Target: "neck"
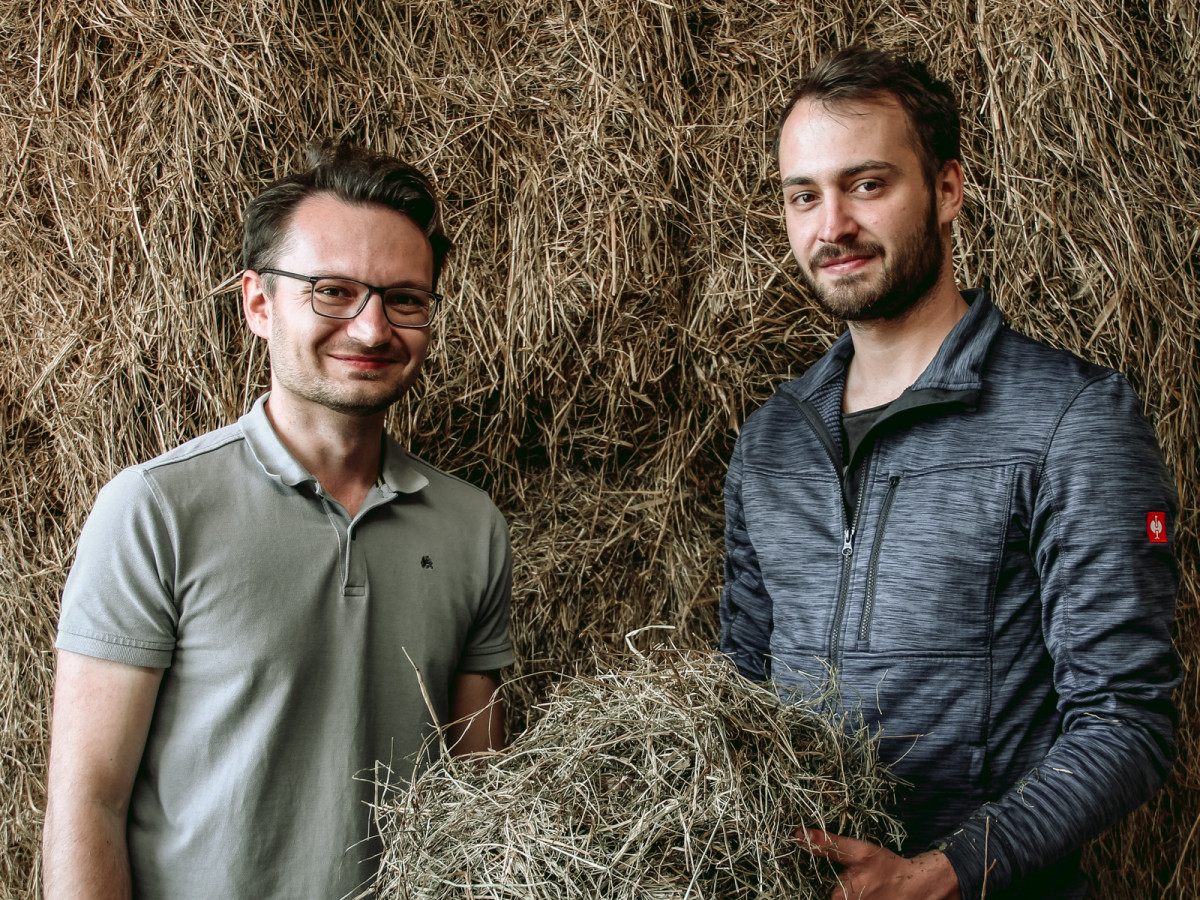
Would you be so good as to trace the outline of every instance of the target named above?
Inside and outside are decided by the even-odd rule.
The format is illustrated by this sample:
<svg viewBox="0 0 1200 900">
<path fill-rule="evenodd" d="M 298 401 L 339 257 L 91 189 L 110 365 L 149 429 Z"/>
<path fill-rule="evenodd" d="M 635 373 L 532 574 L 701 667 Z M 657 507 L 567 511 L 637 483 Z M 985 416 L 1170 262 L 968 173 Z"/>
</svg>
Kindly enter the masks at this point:
<svg viewBox="0 0 1200 900">
<path fill-rule="evenodd" d="M 286 448 L 317 480 L 325 491 L 339 502 L 351 517 L 357 514 L 380 472 L 385 411 L 366 417 L 351 416 L 320 407 L 291 403 L 286 393 L 273 390 L 266 403 L 266 412 L 274 429 Z"/>
<path fill-rule="evenodd" d="M 843 401 L 843 411 L 853 412 L 887 404 L 894 400 L 922 374 L 938 351 L 944 339 L 968 309 L 951 276 L 940 279 L 927 296 L 904 315 L 895 319 L 853 322 L 849 325 L 855 352 L 848 369 Z"/>
</svg>

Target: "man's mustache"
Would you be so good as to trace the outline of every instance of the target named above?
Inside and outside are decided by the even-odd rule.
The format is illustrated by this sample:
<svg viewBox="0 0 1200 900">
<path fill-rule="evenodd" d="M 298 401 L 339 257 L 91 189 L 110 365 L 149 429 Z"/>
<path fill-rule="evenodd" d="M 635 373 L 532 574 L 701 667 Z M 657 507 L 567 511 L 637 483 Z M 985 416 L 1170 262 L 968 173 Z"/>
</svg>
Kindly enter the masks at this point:
<svg viewBox="0 0 1200 900">
<path fill-rule="evenodd" d="M 854 256 L 884 256 L 884 248 L 879 244 L 872 242 L 863 242 L 848 244 L 832 244 L 824 246 L 810 257 L 809 266 L 814 269 L 826 263 L 842 258 Z"/>
</svg>

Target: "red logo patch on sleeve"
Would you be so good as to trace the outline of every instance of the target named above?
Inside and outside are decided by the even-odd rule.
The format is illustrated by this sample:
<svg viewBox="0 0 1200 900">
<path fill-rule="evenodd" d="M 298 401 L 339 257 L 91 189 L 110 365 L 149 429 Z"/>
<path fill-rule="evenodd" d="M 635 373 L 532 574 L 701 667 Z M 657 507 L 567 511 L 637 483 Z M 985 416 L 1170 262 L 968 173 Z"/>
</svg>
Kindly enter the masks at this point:
<svg viewBox="0 0 1200 900">
<path fill-rule="evenodd" d="M 1150 543 L 1167 543 L 1166 524 L 1166 517 L 1164 512 L 1148 512 L 1146 522 L 1148 536 Z"/>
</svg>

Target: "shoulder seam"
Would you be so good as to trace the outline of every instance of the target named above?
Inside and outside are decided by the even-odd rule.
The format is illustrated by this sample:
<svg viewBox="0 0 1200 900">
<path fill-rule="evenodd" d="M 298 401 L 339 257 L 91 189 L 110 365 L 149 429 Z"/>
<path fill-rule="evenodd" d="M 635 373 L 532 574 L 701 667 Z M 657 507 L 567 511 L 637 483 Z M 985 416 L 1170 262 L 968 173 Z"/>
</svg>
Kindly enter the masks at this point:
<svg viewBox="0 0 1200 900">
<path fill-rule="evenodd" d="M 223 448 L 234 442 L 245 441 L 245 436 L 239 426 L 231 425 L 225 428 L 196 437 L 145 462 L 135 464 L 131 467 L 146 472 L 154 469 L 188 461 Z M 227 428 L 229 433 L 209 443 L 205 441 Z"/>
<path fill-rule="evenodd" d="M 1038 479 L 1040 483 L 1041 472 L 1044 468 L 1050 447 L 1056 436 L 1064 417 L 1085 390 L 1092 385 L 1115 377 L 1120 379 L 1124 377 L 1118 371 L 1101 367 L 1101 370 L 1095 373 L 1080 383 L 1074 392 L 1066 396 L 1051 427 L 1047 429 L 1045 441 L 1039 455 L 1038 470 Z"/>
</svg>

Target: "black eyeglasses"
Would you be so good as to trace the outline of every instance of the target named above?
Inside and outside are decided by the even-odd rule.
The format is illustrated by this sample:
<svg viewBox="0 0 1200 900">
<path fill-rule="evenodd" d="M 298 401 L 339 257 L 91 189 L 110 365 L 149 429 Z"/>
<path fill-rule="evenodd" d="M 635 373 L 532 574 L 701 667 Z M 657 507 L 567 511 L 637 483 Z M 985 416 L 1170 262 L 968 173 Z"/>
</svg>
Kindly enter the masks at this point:
<svg viewBox="0 0 1200 900">
<path fill-rule="evenodd" d="M 410 287 L 377 287 L 348 278 L 325 276 L 310 276 L 264 267 L 258 273 L 282 276 L 306 282 L 310 285 L 310 300 L 313 311 L 322 316 L 338 319 L 353 319 L 362 312 L 373 293 L 381 295 L 386 318 L 392 325 L 405 328 L 424 328 L 429 326 L 443 297 L 438 293 Z"/>
</svg>

